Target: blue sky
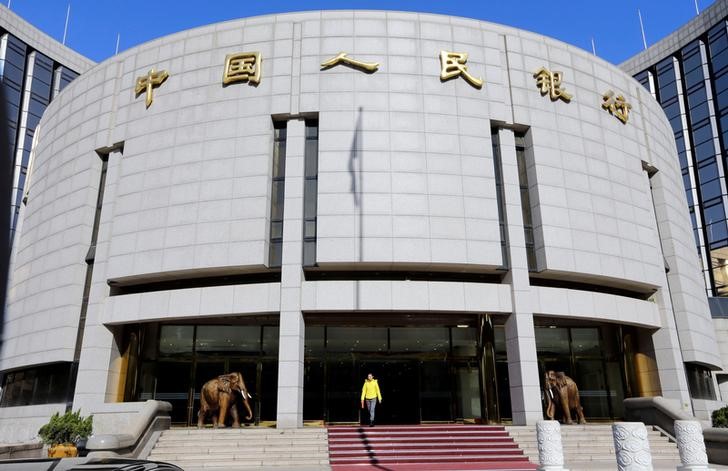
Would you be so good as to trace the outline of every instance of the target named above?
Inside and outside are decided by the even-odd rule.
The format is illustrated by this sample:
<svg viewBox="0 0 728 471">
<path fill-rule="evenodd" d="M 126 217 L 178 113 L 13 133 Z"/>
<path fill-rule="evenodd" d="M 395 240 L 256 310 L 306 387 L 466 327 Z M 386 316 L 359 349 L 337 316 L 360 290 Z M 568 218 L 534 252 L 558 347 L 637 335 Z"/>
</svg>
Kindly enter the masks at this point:
<svg viewBox="0 0 728 471">
<path fill-rule="evenodd" d="M 573 1 L 499 0 L 450 0 L 446 1 L 380 0 L 264 0 L 140 0 L 10 0 L 10 9 L 41 30 L 60 41 L 63 35 L 67 6 L 72 5 L 66 45 L 95 61 L 101 61 L 114 54 L 118 32 L 120 36 L 120 51 L 155 38 L 198 26 L 238 18 L 279 12 L 330 9 L 381 9 L 430 12 L 468 17 L 517 27 L 556 38 L 591 51 L 591 38 L 595 40 L 597 56 L 618 64 L 643 49 L 637 10 L 641 10 L 648 45 L 653 44 L 695 16 L 695 0 L 616 0 L 611 2 L 588 0 Z M 697 0 L 700 11 L 712 4 L 714 0 Z M 1 0 L 6 6 L 9 0 Z"/>
</svg>

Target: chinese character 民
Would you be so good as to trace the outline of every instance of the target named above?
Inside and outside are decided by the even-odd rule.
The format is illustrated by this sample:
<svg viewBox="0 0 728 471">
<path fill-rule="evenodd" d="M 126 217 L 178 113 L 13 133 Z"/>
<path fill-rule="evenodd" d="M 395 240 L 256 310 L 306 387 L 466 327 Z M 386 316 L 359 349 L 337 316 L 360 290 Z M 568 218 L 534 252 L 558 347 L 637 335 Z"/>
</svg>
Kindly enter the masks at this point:
<svg viewBox="0 0 728 471">
<path fill-rule="evenodd" d="M 460 75 L 473 86 L 478 89 L 482 87 L 483 83 L 482 79 L 474 78 L 468 71 L 466 64 L 468 57 L 468 53 L 458 53 L 443 51 L 440 52 L 441 69 L 441 73 L 440 77 L 442 81 L 451 79 Z"/>
<path fill-rule="evenodd" d="M 572 96 L 564 91 L 561 87 L 561 84 L 563 73 L 558 71 L 552 72 L 544 67 L 542 67 L 533 74 L 537 81 L 537 85 L 540 89 L 541 95 L 545 95 L 548 93 L 552 101 L 554 101 L 560 98 L 568 103 L 571 100 Z"/>
<path fill-rule="evenodd" d="M 146 91 L 146 99 L 145 101 L 147 109 L 153 103 L 153 87 L 159 87 L 169 76 L 168 72 L 164 70 L 157 72 L 152 69 L 144 76 L 138 77 L 136 81 L 135 91 L 137 98 L 142 92 Z"/>
<path fill-rule="evenodd" d="M 377 71 L 380 63 L 369 63 L 353 59 L 347 56 L 347 53 L 341 51 L 338 55 L 332 58 L 327 61 L 321 63 L 322 70 L 330 68 L 341 63 L 365 70 L 366 71 L 372 73 Z"/>
<path fill-rule="evenodd" d="M 223 84 L 226 85 L 230 83 L 247 81 L 251 84 L 256 85 L 260 83 L 261 73 L 261 63 L 262 61 L 260 52 L 245 52 L 227 55 L 225 59 L 225 65 L 223 77 Z"/>
<path fill-rule="evenodd" d="M 632 106 L 628 103 L 623 95 L 614 96 L 614 92 L 612 90 L 608 90 L 602 97 L 603 101 L 601 105 L 603 109 L 607 110 L 625 124 L 627 123 L 629 111 L 631 110 Z"/>
</svg>

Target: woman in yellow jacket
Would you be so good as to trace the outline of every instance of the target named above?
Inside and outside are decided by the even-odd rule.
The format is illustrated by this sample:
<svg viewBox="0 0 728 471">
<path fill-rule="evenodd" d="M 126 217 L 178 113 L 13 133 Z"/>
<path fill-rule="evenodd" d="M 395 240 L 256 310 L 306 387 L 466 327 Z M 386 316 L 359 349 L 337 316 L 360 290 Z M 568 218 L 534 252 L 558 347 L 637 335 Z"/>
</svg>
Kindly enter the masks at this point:
<svg viewBox="0 0 728 471">
<path fill-rule="evenodd" d="M 380 404 L 383 401 L 377 380 L 373 378 L 373 374 L 369 373 L 362 387 L 361 399 L 361 407 L 364 408 L 366 403 L 367 408 L 369 412 L 369 426 L 374 427 L 375 410 L 378 399 Z"/>
</svg>

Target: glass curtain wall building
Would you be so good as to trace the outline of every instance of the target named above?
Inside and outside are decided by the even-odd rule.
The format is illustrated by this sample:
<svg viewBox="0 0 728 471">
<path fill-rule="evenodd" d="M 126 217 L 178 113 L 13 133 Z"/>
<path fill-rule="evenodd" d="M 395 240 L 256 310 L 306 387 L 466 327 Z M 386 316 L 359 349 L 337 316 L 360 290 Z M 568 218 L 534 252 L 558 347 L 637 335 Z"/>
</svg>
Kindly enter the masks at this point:
<svg viewBox="0 0 728 471">
<path fill-rule="evenodd" d="M 4 90 L 7 119 L 8 142 L 10 146 L 9 153 L 14 162 L 13 194 L 10 211 L 11 223 L 11 243 L 14 238 L 30 163 L 31 149 L 36 128 L 48 104 L 74 79 L 81 73 L 89 69 L 94 63 L 42 33 L 3 6 L 0 6 L 0 82 Z"/>
<path fill-rule="evenodd" d="M 716 331 L 723 332 L 728 321 L 728 188 L 726 177 L 728 150 L 728 0 L 719 0 L 681 28 L 643 52 L 623 63 L 620 67 L 640 82 L 661 105 L 670 122 L 674 136 L 696 245 L 701 260 L 703 276 Z M 728 375 L 722 372 L 716 374 L 724 400 L 728 399 Z M 709 372 L 696 366 L 689 374 L 692 385 Z M 724 362 L 728 357 L 728 339 L 718 335 Z"/>
</svg>

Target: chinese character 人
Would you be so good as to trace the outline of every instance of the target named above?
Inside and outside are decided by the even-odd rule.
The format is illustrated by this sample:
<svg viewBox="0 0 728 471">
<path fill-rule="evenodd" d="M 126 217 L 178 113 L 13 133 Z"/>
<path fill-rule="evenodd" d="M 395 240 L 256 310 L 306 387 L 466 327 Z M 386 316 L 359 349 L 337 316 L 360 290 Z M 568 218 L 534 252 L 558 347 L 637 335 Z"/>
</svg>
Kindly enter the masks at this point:
<svg viewBox="0 0 728 471">
<path fill-rule="evenodd" d="M 461 53 L 442 51 L 440 52 L 441 72 L 440 77 L 442 81 L 451 79 L 460 75 L 473 86 L 479 89 L 482 87 L 483 83 L 482 79 L 473 77 L 468 71 L 466 64 L 468 57 L 468 53 Z"/>
<path fill-rule="evenodd" d="M 611 89 L 602 95 L 602 108 L 609 111 L 612 115 L 616 117 L 624 124 L 627 124 L 629 112 L 631 110 L 632 106 L 628 103 L 623 95 L 614 96 L 615 94 Z"/>
<path fill-rule="evenodd" d="M 372 73 L 377 71 L 380 63 L 369 63 L 350 58 L 346 52 L 340 52 L 338 55 L 320 64 L 322 69 L 327 69 L 339 64 L 343 64 L 362 69 L 367 72 Z"/>
<path fill-rule="evenodd" d="M 147 109 L 153 103 L 153 87 L 159 87 L 169 76 L 168 72 L 164 70 L 157 72 L 152 68 L 145 76 L 138 77 L 136 80 L 135 91 L 137 98 L 142 92 L 146 91 L 146 99 L 145 101 Z"/>
<path fill-rule="evenodd" d="M 223 76 L 223 86 L 235 82 L 248 82 L 253 85 L 259 84 L 261 78 L 262 60 L 260 52 L 245 52 L 227 55 L 225 59 L 225 66 Z"/>
<path fill-rule="evenodd" d="M 561 84 L 563 73 L 558 71 L 552 72 L 544 67 L 540 67 L 533 75 L 536 80 L 542 96 L 548 93 L 552 102 L 560 98 L 561 99 L 568 103 L 571 99 L 572 95 L 568 94 L 561 88 Z"/>
</svg>

